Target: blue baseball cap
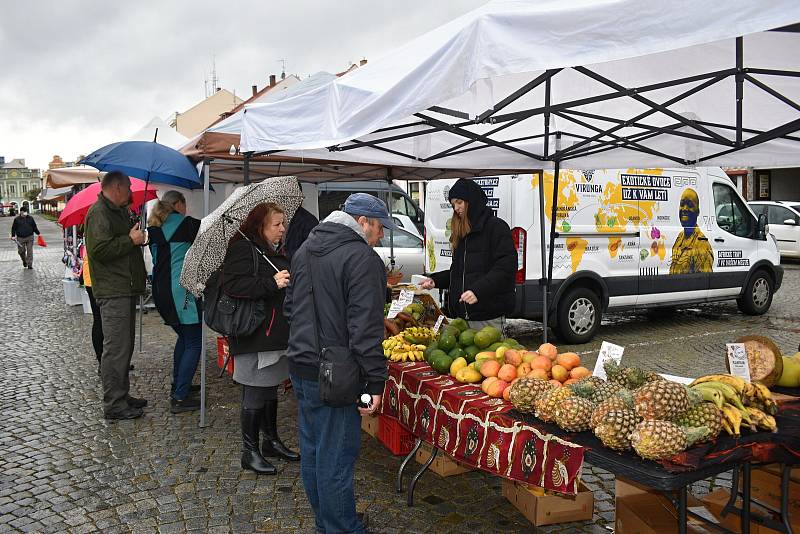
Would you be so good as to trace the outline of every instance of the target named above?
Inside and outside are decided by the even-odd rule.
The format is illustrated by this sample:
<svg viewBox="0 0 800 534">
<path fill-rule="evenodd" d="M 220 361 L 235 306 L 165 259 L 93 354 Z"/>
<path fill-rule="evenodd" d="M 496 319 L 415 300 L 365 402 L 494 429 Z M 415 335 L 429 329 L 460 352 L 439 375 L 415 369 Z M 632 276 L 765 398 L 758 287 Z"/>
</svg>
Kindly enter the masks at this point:
<svg viewBox="0 0 800 534">
<path fill-rule="evenodd" d="M 385 203 L 376 197 L 366 193 L 354 193 L 347 198 L 344 204 L 343 211 L 351 215 L 362 216 L 379 220 L 385 228 L 392 229 L 398 229 L 398 227 L 391 218 Z"/>
</svg>

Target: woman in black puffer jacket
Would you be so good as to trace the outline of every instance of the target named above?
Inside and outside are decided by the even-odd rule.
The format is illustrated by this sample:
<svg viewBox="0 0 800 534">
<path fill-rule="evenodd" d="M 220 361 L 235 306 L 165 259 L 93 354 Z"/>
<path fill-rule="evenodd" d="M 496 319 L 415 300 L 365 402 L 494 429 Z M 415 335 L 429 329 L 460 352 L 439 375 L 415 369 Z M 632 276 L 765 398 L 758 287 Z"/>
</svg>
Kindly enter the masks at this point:
<svg viewBox="0 0 800 534">
<path fill-rule="evenodd" d="M 481 188 L 472 180 L 460 179 L 449 190 L 448 199 L 453 206 L 450 241 L 452 252 L 451 269 L 431 274 L 420 286 L 425 289 L 437 288 L 448 289 L 447 312 L 449 317 L 460 317 L 469 321 L 472 328 L 479 329 L 483 326 L 490 325 L 501 329 L 504 316 L 513 311 L 515 302 L 515 276 L 517 268 L 517 255 L 509 227 L 506 222 L 495 216 L 487 205 L 487 197 Z"/>
<path fill-rule="evenodd" d="M 254 207 L 239 228 L 247 239 L 238 233 L 231 238 L 222 269 L 222 290 L 230 296 L 245 299 L 259 299 L 264 301 L 266 316 L 264 322 L 250 335 L 230 338 L 230 351 L 234 359 L 234 380 L 243 386 L 241 410 L 241 421 L 243 440 L 242 468 L 261 474 L 275 474 L 278 470 L 263 457 L 278 457 L 291 461 L 300 460 L 299 454 L 288 449 L 279 438 L 277 431 L 278 386 L 288 378 L 288 361 L 285 354 L 288 343 L 289 325 L 283 313 L 285 290 L 289 282 L 289 262 L 282 249 L 285 215 L 281 207 L 273 203 L 265 203 Z M 259 450 L 259 429 L 264 430 L 265 438 Z"/>
</svg>

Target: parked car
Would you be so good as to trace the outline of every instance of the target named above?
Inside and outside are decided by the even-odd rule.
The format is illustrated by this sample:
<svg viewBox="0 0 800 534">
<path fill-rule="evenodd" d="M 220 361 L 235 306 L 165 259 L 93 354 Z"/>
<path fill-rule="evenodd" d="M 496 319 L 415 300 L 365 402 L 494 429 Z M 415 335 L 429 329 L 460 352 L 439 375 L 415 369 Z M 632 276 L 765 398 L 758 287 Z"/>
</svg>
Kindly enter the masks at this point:
<svg viewBox="0 0 800 534">
<path fill-rule="evenodd" d="M 331 182 L 321 183 L 316 185 L 318 196 L 318 214 L 321 221 L 333 211 L 339 209 L 350 194 L 357 192 L 368 193 L 381 199 L 388 204 L 395 223 L 408 232 L 421 238 L 424 227 L 424 214 L 411 197 L 396 185 L 378 181 L 360 181 L 356 182 Z M 306 192 L 306 197 L 310 193 Z"/>
<path fill-rule="evenodd" d="M 766 214 L 768 224 L 767 228 L 769 233 L 774 236 L 781 256 L 800 258 L 800 201 L 754 201 L 748 203 L 756 215 Z"/>
<path fill-rule="evenodd" d="M 394 245 L 395 267 L 403 273 L 403 282 L 410 282 L 412 274 L 424 274 L 424 246 L 422 238 L 402 229 L 399 229 L 394 232 Z M 391 253 L 389 232 L 385 232 L 384 236 L 379 243 L 374 249 L 379 255 L 385 265 L 389 266 Z"/>
</svg>

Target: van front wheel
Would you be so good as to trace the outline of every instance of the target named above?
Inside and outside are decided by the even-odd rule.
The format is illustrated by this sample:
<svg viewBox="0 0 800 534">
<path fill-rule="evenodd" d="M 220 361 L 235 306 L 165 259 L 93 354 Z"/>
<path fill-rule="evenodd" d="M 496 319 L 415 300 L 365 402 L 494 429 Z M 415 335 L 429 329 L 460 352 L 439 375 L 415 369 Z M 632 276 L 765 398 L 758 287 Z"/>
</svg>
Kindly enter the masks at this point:
<svg viewBox="0 0 800 534">
<path fill-rule="evenodd" d="M 595 335 L 601 323 L 602 312 L 598 295 L 590 289 L 582 287 L 576 287 L 567 291 L 558 303 L 556 332 L 560 339 L 570 344 L 581 344 L 590 341 Z"/>
<path fill-rule="evenodd" d="M 747 284 L 741 297 L 737 301 L 738 308 L 744 313 L 750 315 L 761 315 L 765 313 L 771 305 L 774 291 L 774 285 L 772 279 L 768 273 L 763 270 L 758 270 L 750 279 Z"/>
</svg>

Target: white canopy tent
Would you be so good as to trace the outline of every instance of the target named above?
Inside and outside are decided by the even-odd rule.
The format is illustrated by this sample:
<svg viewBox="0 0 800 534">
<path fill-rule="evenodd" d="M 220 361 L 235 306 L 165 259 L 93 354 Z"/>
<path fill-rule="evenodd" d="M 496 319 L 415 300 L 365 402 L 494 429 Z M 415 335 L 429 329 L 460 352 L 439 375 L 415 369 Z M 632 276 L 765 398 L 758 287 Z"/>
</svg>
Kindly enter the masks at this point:
<svg viewBox="0 0 800 534">
<path fill-rule="evenodd" d="M 800 23 L 800 4 L 791 0 L 748 2 L 621 0 L 611 2 L 496 0 L 416 39 L 381 58 L 319 88 L 279 102 L 247 105 L 242 132 L 242 152 L 278 152 L 282 155 L 433 168 L 501 168 L 552 167 L 557 159 L 575 168 L 693 164 L 776 166 L 795 164 L 799 137 L 789 135 L 800 127 L 800 79 L 797 72 L 800 34 L 792 31 L 767 31 Z M 553 150 L 555 133 L 561 134 L 561 150 Z"/>
<path fill-rule="evenodd" d="M 423 179 L 464 175 L 510 174 L 544 168 L 555 168 L 551 221 L 555 219 L 559 169 L 563 164 L 573 168 L 651 167 L 685 165 L 774 166 L 797 164 L 800 156 L 800 4 L 794 0 L 733 1 L 585 0 L 556 1 L 494 0 L 324 86 L 280 102 L 246 105 L 240 150 L 255 157 L 307 159 L 382 166 L 391 177 L 400 169 Z M 543 317 L 546 337 L 555 230 L 549 229 L 549 262 L 546 258 L 544 215 L 540 215 L 542 237 Z"/>
</svg>

